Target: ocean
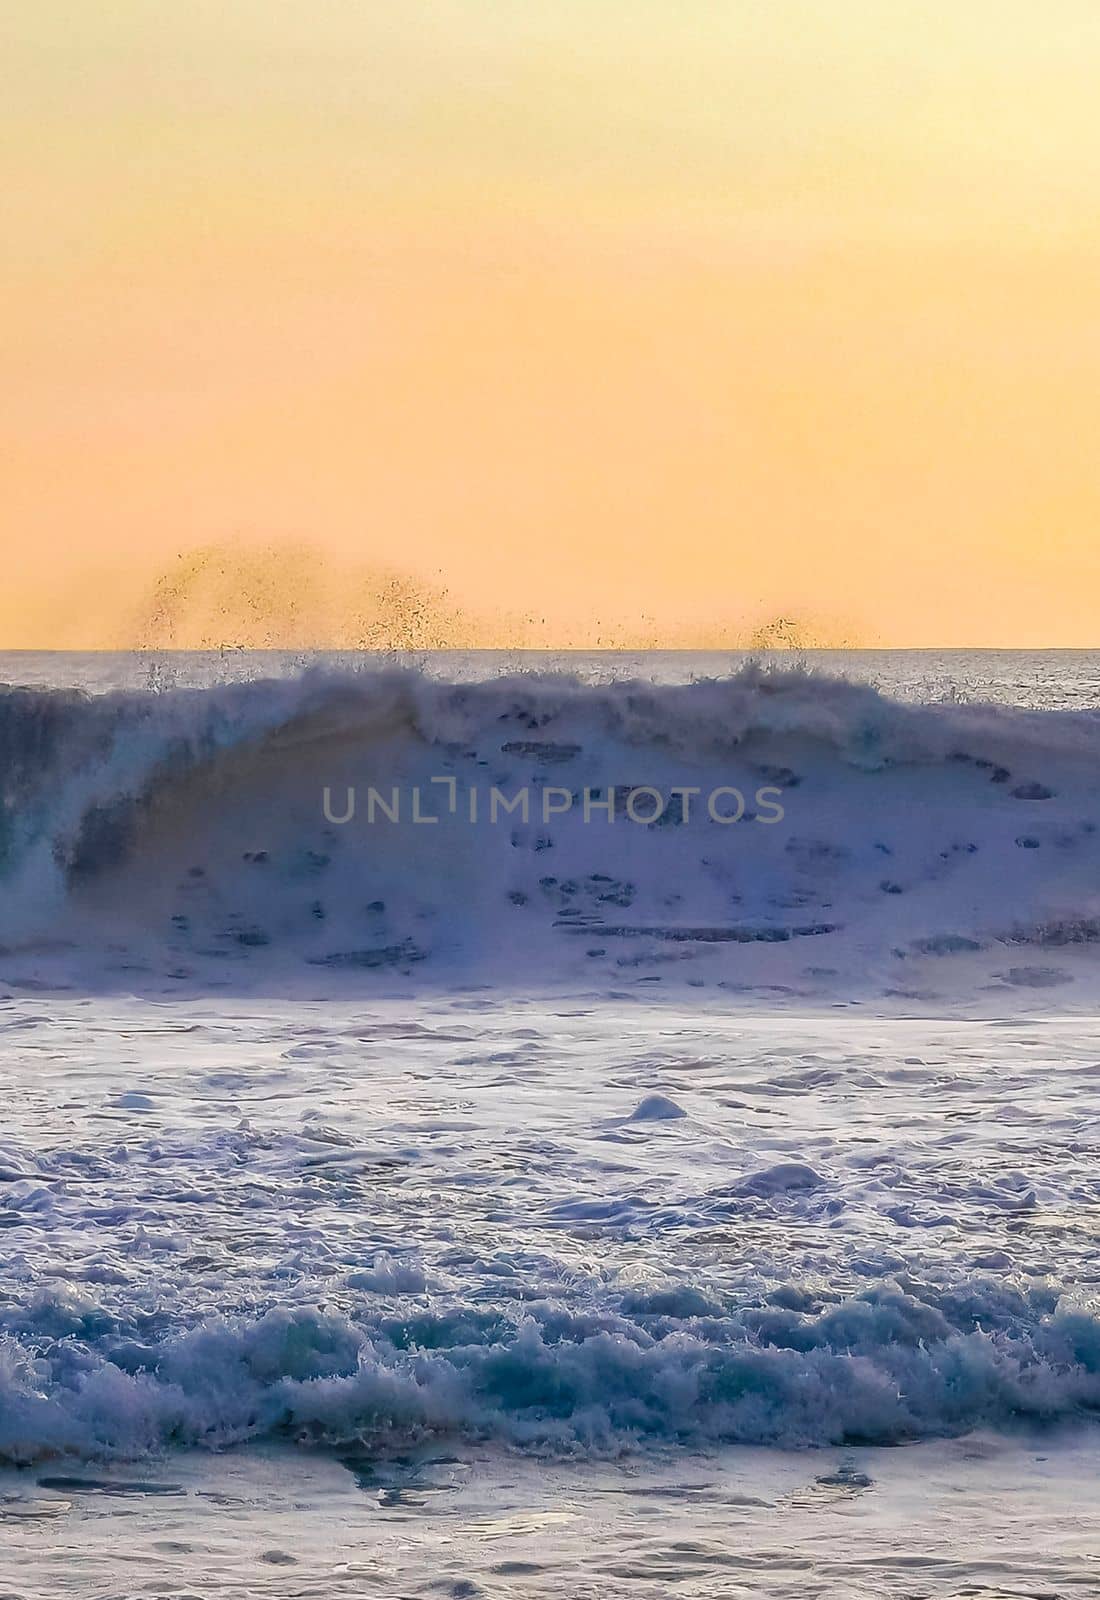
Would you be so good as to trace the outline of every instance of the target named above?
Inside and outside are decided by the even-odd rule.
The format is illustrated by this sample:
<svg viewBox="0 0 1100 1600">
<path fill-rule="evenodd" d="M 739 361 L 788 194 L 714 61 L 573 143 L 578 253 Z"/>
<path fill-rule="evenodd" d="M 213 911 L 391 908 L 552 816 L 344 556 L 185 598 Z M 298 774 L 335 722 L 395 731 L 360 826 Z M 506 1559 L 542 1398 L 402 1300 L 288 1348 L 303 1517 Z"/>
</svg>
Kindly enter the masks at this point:
<svg viewBox="0 0 1100 1600">
<path fill-rule="evenodd" d="M 0 655 L 0 1061 L 0 1595 L 271 1596 L 844 1597 L 1080 1596 L 1100 1593 L 1096 1503 L 1100 1393 L 1100 652 L 915 652 L 712 655 Z"/>
</svg>

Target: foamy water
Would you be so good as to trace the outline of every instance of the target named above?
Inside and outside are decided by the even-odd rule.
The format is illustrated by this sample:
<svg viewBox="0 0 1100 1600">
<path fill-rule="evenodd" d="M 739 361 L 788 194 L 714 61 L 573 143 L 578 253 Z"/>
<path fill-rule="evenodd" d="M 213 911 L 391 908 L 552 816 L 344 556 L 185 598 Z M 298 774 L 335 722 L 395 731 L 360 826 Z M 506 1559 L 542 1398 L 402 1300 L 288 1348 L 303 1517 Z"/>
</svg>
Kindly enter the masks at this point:
<svg viewBox="0 0 1100 1600">
<path fill-rule="evenodd" d="M 1026 694 L 1032 665 L 1003 664 L 1000 705 L 978 702 L 950 676 L 917 693 L 918 661 L 895 660 L 892 686 L 750 667 L 716 682 L 662 660 L 649 672 L 495 675 L 433 663 L 350 673 L 346 662 L 268 682 L 240 661 L 232 683 L 166 665 L 153 692 L 105 664 L 39 661 L 2 705 L 5 770 L 0 1035 L 6 1102 L 1 1149 L 0 1539 L 11 1593 L 345 1594 L 899 1595 L 1087 1594 L 1097 1579 L 1090 1498 L 1100 1377 L 1097 959 L 1100 931 L 1100 720 L 1089 697 L 1096 660 L 1077 656 L 1060 701 L 1054 656 Z M 625 807 L 646 788 L 667 802 L 657 823 L 634 820 Z M 324 788 L 360 801 L 346 823 L 325 816 Z M 371 787 L 402 811 L 365 815 Z M 412 820 L 414 790 L 438 821 Z M 493 788 L 515 808 L 490 819 Z"/>
</svg>

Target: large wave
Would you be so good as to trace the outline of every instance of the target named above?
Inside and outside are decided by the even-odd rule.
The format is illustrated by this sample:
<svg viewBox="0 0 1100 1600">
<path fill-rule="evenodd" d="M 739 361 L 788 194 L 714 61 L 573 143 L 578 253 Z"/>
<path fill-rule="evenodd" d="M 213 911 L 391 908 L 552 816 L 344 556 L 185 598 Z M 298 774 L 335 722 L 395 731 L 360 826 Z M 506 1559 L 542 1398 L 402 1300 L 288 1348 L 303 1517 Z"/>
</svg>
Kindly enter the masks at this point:
<svg viewBox="0 0 1100 1600">
<path fill-rule="evenodd" d="M 60 941 L 132 977 L 139 965 L 196 980 L 214 964 L 243 983 L 278 969 L 371 981 L 479 968 L 495 979 L 627 975 L 753 983 L 848 963 L 882 987 L 911 985 L 921 966 L 993 951 L 1058 949 L 1062 962 L 1100 938 L 1100 715 L 980 706 L 900 704 L 867 687 L 809 672 L 749 668 L 728 679 L 685 684 L 593 683 L 563 674 L 450 683 L 409 668 L 93 697 L 74 692 L 8 689 L 0 693 L 0 866 L 4 887 L 0 929 L 10 959 L 45 962 Z M 1014 962 L 1025 987 L 1057 983 L 1045 958 Z"/>
</svg>

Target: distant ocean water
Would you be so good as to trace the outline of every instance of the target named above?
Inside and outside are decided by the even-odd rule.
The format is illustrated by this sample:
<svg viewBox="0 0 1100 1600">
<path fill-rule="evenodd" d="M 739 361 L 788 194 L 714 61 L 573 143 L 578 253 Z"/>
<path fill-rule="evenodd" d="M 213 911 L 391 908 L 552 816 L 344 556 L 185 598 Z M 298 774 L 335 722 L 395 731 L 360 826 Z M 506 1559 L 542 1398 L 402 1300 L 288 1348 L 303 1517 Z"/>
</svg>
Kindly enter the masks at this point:
<svg viewBox="0 0 1100 1600">
<path fill-rule="evenodd" d="M 1086 1593 L 1097 1572 L 1080 1489 L 1098 1460 L 1091 1420 L 1100 1404 L 1100 1151 L 1100 653 L 910 652 L 795 658 L 442 656 L 383 662 L 288 657 L 3 656 L 0 962 L 0 1461 L 0 1516 L 51 1519 L 70 1592 L 126 1593 L 135 1567 L 164 1594 L 276 1594 L 280 1562 L 324 1595 L 359 1592 L 368 1570 L 398 1593 L 843 1596 Z M 65 1593 L 40 1543 L 20 1533 L 24 1593 Z M 111 1494 L 127 1509 L 128 1549 L 94 1531 Z M 371 787 L 401 813 L 365 815 Z M 1028 1536 L 1005 1531 L 1006 1496 Z M 947 1519 L 939 1483 L 959 1488 Z M 236 1446 L 242 1466 L 206 1458 Z"/>
<path fill-rule="evenodd" d="M 1100 708 L 1100 650 L 931 650 L 809 650 L 801 652 L 587 652 L 495 651 L 395 653 L 384 660 L 461 678 L 531 671 L 566 671 L 592 678 L 638 676 L 660 682 L 682 682 L 698 677 L 725 677 L 753 660 L 795 665 L 871 683 L 890 695 L 931 701 L 954 697 L 1038 708 Z M 379 660 L 352 653 L 217 650 L 206 652 L 0 652 L 0 684 L 79 687 L 91 692 L 212 683 L 232 678 L 295 674 L 310 666 L 352 671 Z"/>
</svg>

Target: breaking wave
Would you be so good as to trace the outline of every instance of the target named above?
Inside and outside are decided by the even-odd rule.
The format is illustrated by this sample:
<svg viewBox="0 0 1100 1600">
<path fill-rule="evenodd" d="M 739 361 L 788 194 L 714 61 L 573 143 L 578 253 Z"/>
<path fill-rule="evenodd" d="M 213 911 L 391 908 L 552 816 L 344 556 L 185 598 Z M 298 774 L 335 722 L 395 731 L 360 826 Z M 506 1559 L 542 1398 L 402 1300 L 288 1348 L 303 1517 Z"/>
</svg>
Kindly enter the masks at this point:
<svg viewBox="0 0 1100 1600">
<path fill-rule="evenodd" d="M 1043 1289 L 1023 1290 L 978 1280 L 946 1288 L 894 1283 L 811 1309 L 790 1309 L 810 1297 L 793 1285 L 762 1303 L 730 1312 L 698 1291 L 635 1297 L 629 1306 L 584 1315 L 552 1303 L 532 1303 L 522 1314 L 473 1304 L 443 1310 L 392 1300 L 386 1312 L 362 1304 L 355 1312 L 276 1308 L 255 1320 L 218 1318 L 158 1339 L 77 1297 L 45 1297 L 6 1317 L 8 1332 L 0 1352 L 0 1459 L 22 1464 L 61 1454 L 90 1458 L 131 1457 L 171 1445 L 219 1448 L 273 1435 L 342 1450 L 398 1451 L 424 1439 L 457 1438 L 567 1454 L 616 1455 L 654 1442 L 699 1448 L 734 1442 L 797 1447 L 846 1443 L 890 1444 L 1024 1422 L 1049 1423 L 1094 1413 L 1100 1402 L 1100 1321 L 1094 1308 Z"/>
<path fill-rule="evenodd" d="M 888 976 L 924 963 L 1023 946 L 1065 950 L 1100 940 L 1100 730 L 1097 713 L 895 703 L 870 687 L 807 672 L 751 667 L 728 679 L 676 685 L 589 682 L 561 674 L 451 683 L 408 668 L 92 697 L 71 691 L 7 689 L 0 694 L 0 758 L 4 770 L 0 865 L 5 891 L 0 934 L 10 956 L 56 942 L 124 957 L 136 946 L 189 978 L 232 961 L 242 982 L 276 966 L 368 975 L 452 971 L 490 960 L 494 976 L 536 970 L 544 981 L 633 964 L 702 964 L 728 980 L 753 979 L 752 946 L 793 945 L 871 957 Z"/>
</svg>

